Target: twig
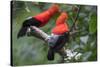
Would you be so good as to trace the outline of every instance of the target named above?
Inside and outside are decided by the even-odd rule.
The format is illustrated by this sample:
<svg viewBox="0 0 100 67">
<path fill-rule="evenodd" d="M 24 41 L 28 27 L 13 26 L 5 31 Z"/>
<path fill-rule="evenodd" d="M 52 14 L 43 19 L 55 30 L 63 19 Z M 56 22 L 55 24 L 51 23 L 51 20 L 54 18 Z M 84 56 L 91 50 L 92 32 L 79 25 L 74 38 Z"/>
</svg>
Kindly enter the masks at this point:
<svg viewBox="0 0 100 67">
<path fill-rule="evenodd" d="M 25 3 L 25 7 L 26 5 L 25 9 L 27 12 L 31 12 L 26 2 Z"/>
<path fill-rule="evenodd" d="M 74 22 L 70 30 L 70 33 L 72 31 L 74 27 L 79 16 L 80 8 L 80 4 L 79 6 L 79 10 L 78 8 L 77 14 L 75 18 Z"/>
</svg>

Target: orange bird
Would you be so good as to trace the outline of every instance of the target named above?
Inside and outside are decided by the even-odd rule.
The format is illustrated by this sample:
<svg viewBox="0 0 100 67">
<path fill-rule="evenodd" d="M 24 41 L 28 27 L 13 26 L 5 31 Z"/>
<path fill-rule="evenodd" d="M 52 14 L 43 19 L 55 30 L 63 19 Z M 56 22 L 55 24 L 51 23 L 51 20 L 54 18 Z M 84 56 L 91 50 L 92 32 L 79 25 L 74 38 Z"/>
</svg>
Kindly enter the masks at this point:
<svg viewBox="0 0 100 67">
<path fill-rule="evenodd" d="M 54 60 L 54 56 L 55 52 L 59 53 L 62 57 L 63 59 L 65 54 L 66 54 L 64 50 L 64 48 L 63 48 L 66 43 L 67 41 L 68 43 L 69 37 L 69 28 L 67 23 L 66 22 L 67 18 L 68 20 L 68 14 L 66 12 L 62 12 L 60 16 L 58 17 L 56 21 L 56 25 L 52 30 L 52 34 L 53 34 L 49 40 L 48 39 L 49 46 L 48 55 L 47 56 L 48 60 Z"/>
<path fill-rule="evenodd" d="M 49 9 L 35 16 L 33 16 L 25 20 L 22 25 L 21 29 L 20 29 L 18 34 L 17 37 L 18 38 L 24 36 L 26 34 L 28 27 L 32 26 L 41 27 L 42 27 L 47 24 L 50 19 L 53 15 L 59 11 L 59 6 L 55 4 L 53 4 Z"/>
</svg>

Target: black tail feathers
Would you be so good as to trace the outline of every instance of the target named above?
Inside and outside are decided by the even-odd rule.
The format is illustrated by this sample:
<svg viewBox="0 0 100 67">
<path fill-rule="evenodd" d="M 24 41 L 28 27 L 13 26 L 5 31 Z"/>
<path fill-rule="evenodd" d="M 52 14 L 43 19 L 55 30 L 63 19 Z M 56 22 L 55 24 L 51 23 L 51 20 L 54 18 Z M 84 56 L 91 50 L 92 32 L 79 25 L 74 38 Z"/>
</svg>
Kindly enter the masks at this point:
<svg viewBox="0 0 100 67">
<path fill-rule="evenodd" d="M 25 36 L 27 31 L 27 27 L 22 27 L 18 33 L 17 38 Z"/>
<path fill-rule="evenodd" d="M 54 60 L 54 51 L 51 49 L 49 49 L 48 54 L 47 56 L 48 60 Z"/>
<path fill-rule="evenodd" d="M 22 27 L 18 33 L 17 38 L 24 36 L 25 36 L 26 32 L 27 32 L 27 28 L 31 26 L 34 26 L 39 27 L 41 22 L 34 18 L 30 18 L 26 20 L 25 20 L 22 25 Z"/>
</svg>

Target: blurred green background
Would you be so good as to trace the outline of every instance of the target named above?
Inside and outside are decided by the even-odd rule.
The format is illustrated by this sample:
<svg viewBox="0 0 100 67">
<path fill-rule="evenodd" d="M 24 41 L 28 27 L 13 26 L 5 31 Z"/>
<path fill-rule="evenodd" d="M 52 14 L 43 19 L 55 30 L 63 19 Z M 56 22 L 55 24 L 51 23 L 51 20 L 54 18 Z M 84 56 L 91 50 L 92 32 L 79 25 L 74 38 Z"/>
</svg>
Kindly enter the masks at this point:
<svg viewBox="0 0 100 67">
<path fill-rule="evenodd" d="M 51 3 L 36 2 L 18 1 L 13 1 L 12 4 L 12 49 L 12 60 L 13 65 L 29 65 L 46 64 L 52 64 L 59 63 L 60 57 L 57 53 L 55 56 L 55 60 L 53 61 L 48 61 L 47 58 L 47 54 L 48 48 L 44 42 L 36 38 L 32 37 L 28 37 L 26 36 L 19 39 L 17 39 L 17 34 L 23 22 L 27 17 L 34 16 L 37 14 L 42 12 L 50 7 Z M 81 55 L 80 59 L 76 60 L 74 58 L 68 61 L 70 62 L 65 61 L 67 62 L 65 63 L 74 62 L 80 62 L 93 61 L 97 61 L 97 6 L 87 5 L 80 5 L 81 8 L 77 22 L 77 25 L 75 27 L 79 32 L 71 36 L 70 35 L 70 39 L 68 43 L 66 43 L 66 49 L 69 49 L 75 51 L 79 53 L 82 53 L 82 57 Z M 68 4 L 58 4 L 60 5 L 60 9 L 68 12 L 69 18 L 67 22 L 68 22 L 70 28 L 72 25 L 74 20 L 77 13 L 77 9 L 79 5 L 72 4 L 74 5 Z M 48 34 L 50 34 L 51 30 L 55 25 L 56 18 L 60 15 L 59 14 L 55 14 L 57 15 L 53 16 L 46 26 L 42 27 L 41 29 Z"/>
</svg>

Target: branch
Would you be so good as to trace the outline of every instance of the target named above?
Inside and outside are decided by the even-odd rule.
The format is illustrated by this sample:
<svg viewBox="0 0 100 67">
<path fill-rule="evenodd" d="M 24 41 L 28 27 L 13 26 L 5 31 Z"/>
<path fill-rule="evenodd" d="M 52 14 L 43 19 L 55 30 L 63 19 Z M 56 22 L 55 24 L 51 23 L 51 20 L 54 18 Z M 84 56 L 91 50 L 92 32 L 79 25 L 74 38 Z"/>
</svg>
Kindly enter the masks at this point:
<svg viewBox="0 0 100 67">
<path fill-rule="evenodd" d="M 72 31 L 74 27 L 79 16 L 80 9 L 80 5 L 79 8 L 77 12 L 77 14 L 74 21 L 72 26 L 70 30 L 70 33 Z"/>
<path fill-rule="evenodd" d="M 49 35 L 45 33 L 45 32 L 34 26 L 30 26 L 32 27 L 28 28 L 27 33 L 28 36 L 33 36 L 46 42 L 47 42 L 47 40 L 49 36 Z"/>
</svg>

